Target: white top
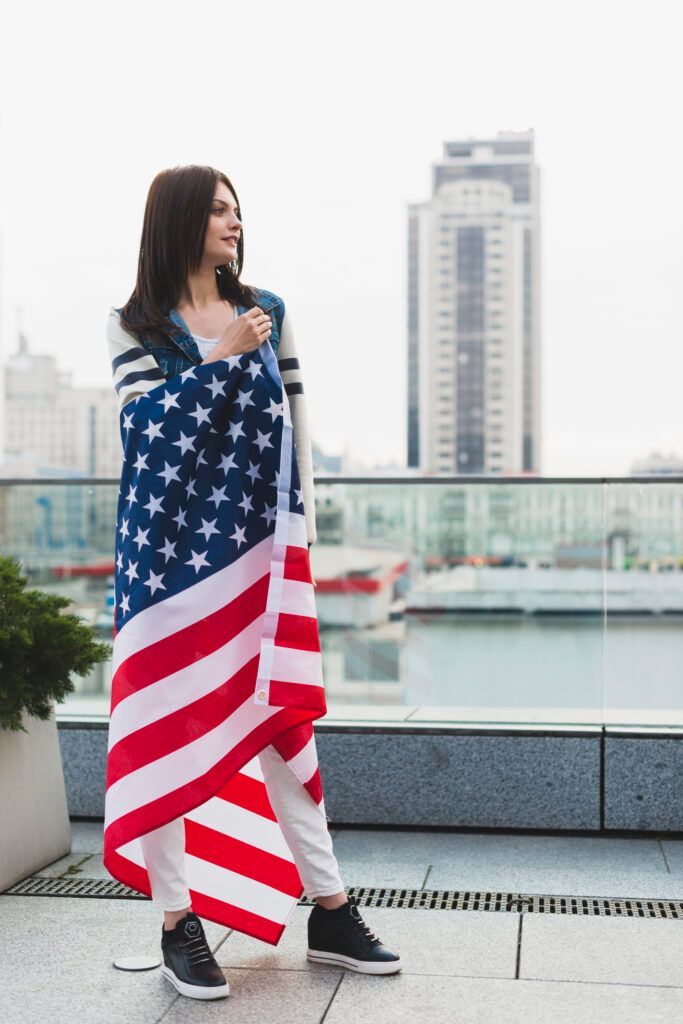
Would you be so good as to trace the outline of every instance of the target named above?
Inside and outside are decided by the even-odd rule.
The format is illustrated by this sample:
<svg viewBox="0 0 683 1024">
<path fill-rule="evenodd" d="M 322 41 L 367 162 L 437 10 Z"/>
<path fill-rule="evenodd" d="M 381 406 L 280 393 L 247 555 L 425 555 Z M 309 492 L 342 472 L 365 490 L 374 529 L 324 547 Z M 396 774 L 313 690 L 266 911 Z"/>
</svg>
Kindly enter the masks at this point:
<svg viewBox="0 0 683 1024">
<path fill-rule="evenodd" d="M 201 358 L 204 359 L 208 356 L 220 340 L 220 337 L 214 338 L 208 338 L 192 333 L 192 336 L 197 345 Z M 233 306 L 233 320 L 237 319 L 236 306 Z"/>
<path fill-rule="evenodd" d="M 217 344 L 221 338 L 205 338 L 193 333 L 192 336 L 196 344 L 202 359 L 206 358 Z"/>
</svg>

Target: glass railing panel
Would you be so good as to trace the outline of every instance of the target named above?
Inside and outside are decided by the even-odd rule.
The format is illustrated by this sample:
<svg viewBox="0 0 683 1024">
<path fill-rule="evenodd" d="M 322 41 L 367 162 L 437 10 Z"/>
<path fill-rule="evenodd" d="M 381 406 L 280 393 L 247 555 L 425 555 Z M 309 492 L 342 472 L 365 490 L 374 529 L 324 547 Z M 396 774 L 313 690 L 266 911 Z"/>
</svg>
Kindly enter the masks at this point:
<svg viewBox="0 0 683 1024">
<path fill-rule="evenodd" d="M 114 563 L 113 546 L 119 485 L 111 482 L 82 483 L 45 480 L 35 483 L 0 483 L 0 553 L 17 557 L 29 586 L 68 597 L 72 603 L 69 609 L 94 627 L 98 638 L 111 646 L 114 603 Z M 111 661 L 97 664 L 86 677 L 72 676 L 76 691 L 56 708 L 58 714 L 108 715 L 111 686 Z"/>
<path fill-rule="evenodd" d="M 323 478 L 316 484 L 318 543 L 313 552 L 313 570 L 319 581 L 317 596 L 328 698 L 336 717 L 361 718 L 375 706 L 392 709 L 388 717 L 417 721 L 440 720 L 459 721 L 598 723 L 602 713 L 603 580 L 602 575 L 603 515 L 601 482 L 478 481 L 444 483 L 433 479 L 331 483 Z"/>
<path fill-rule="evenodd" d="M 605 722 L 626 726 L 683 727 L 683 482 L 672 481 L 658 482 L 605 483 L 606 528 L 605 577 L 604 704 L 603 715 Z"/>
</svg>

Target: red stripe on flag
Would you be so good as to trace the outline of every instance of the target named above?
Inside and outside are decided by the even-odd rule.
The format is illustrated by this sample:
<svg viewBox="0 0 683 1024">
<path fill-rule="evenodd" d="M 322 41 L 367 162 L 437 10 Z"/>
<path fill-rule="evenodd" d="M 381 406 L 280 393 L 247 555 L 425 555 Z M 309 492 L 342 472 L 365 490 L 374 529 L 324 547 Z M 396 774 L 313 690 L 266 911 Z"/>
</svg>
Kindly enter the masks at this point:
<svg viewBox="0 0 683 1024">
<path fill-rule="evenodd" d="M 269 800 L 264 782 L 242 773 L 237 773 L 222 790 L 220 796 L 235 805 L 256 813 L 272 820 L 277 820 Z"/>
<path fill-rule="evenodd" d="M 286 924 L 281 924 L 252 912 L 190 889 L 193 910 L 199 916 L 228 928 L 232 928 L 276 946 L 285 929 Z"/>
<path fill-rule="evenodd" d="M 232 677 L 204 696 L 150 723 L 123 737 L 113 745 L 108 754 L 106 783 L 108 787 L 131 772 L 170 754 L 202 737 L 225 721 L 240 707 L 253 691 L 259 657 L 255 657 Z"/>
<path fill-rule="evenodd" d="M 274 739 L 273 744 L 282 758 L 286 761 L 292 760 L 307 744 L 313 734 L 313 727 L 311 721 L 306 721 L 283 732 Z"/>
<path fill-rule="evenodd" d="M 305 783 L 305 787 L 313 799 L 319 805 L 323 797 L 323 790 L 319 766 L 318 766 L 309 780 Z"/>
<path fill-rule="evenodd" d="M 321 652 L 317 618 L 279 611 L 278 621 L 275 642 L 278 646 L 288 647 L 308 651 Z"/>
<path fill-rule="evenodd" d="M 112 681 L 112 697 L 111 710 L 127 696 L 209 655 L 236 636 L 260 615 L 265 612 L 269 577 L 268 573 L 230 602 L 215 612 L 172 634 L 147 646 L 128 657 L 118 668 Z M 191 589 L 184 593 L 190 596 Z"/>
<path fill-rule="evenodd" d="M 322 715 L 327 712 L 324 689 L 320 686 L 298 683 L 293 683 L 285 681 L 271 680 L 269 688 L 269 705 L 297 708 L 305 708 L 318 707 L 322 709 Z"/>
<path fill-rule="evenodd" d="M 107 858 L 105 865 L 109 873 L 120 883 L 145 894 L 151 898 L 152 892 L 148 873 L 145 867 L 139 865 L 115 851 L 112 851 Z"/>
<path fill-rule="evenodd" d="M 312 574 L 311 574 L 309 553 L 307 548 L 289 544 L 286 550 L 285 559 L 284 574 L 285 578 L 302 582 L 307 582 L 312 584 Z"/>
</svg>

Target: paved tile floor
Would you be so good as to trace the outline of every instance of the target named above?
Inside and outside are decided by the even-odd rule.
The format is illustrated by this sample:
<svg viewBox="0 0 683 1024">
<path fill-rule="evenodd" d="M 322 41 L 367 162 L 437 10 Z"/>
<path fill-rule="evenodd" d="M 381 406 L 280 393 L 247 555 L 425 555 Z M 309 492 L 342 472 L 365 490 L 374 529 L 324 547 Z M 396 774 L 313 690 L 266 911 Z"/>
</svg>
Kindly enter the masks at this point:
<svg viewBox="0 0 683 1024">
<path fill-rule="evenodd" d="M 443 1022 L 450 1024 L 576 1024 L 666 1024 L 683 1019 L 683 920 L 565 917 L 493 912 L 362 908 L 364 919 L 405 962 L 400 974 L 377 979 L 310 963 L 305 958 L 307 907 L 298 907 L 277 948 L 204 921 L 207 936 L 232 988 L 228 998 L 211 1005 L 181 997 L 158 970 L 135 974 L 116 971 L 111 960 L 127 952 L 157 953 L 161 918 L 149 900 L 108 900 L 0 895 L 0 1019 L 5 1024 L 115 1024 L 173 1024 L 186 1021 L 229 1021 L 233 1024 L 363 1024 Z M 598 896 L 683 899 L 683 841 L 572 836 L 333 829 L 334 847 L 346 885 L 448 889 L 479 889 Z M 102 823 L 73 821 L 71 853 L 39 872 L 48 876 L 109 877 L 101 862 Z"/>
</svg>

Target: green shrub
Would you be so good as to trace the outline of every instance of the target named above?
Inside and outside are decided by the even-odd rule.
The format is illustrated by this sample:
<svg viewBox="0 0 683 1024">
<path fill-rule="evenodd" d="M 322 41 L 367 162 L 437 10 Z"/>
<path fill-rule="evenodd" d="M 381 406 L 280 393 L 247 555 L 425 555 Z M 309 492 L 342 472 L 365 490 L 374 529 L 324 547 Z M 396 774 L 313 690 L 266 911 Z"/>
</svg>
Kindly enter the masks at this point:
<svg viewBox="0 0 683 1024">
<path fill-rule="evenodd" d="M 109 656 L 109 646 L 94 639 L 94 630 L 75 615 L 61 612 L 72 602 L 67 598 L 27 589 L 27 581 L 22 577 L 19 563 L 10 557 L 0 556 L 0 728 L 27 732 L 21 721 L 24 710 L 39 719 L 46 720 L 50 717 L 54 700 L 60 702 L 75 689 L 70 677 L 72 672 L 82 675 Z"/>
</svg>

